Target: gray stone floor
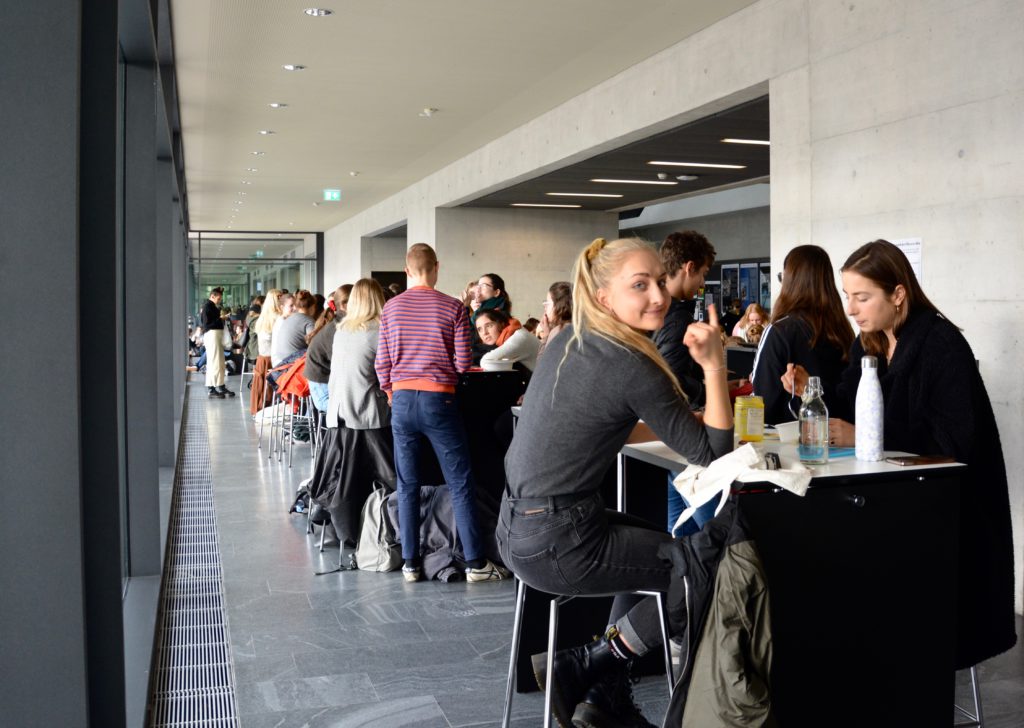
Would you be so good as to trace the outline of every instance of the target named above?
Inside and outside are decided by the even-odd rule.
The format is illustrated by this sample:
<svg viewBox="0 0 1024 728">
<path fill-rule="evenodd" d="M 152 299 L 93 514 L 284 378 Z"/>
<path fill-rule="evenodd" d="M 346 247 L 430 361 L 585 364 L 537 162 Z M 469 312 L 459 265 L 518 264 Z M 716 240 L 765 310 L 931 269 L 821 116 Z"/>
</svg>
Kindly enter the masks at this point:
<svg viewBox="0 0 1024 728">
<path fill-rule="evenodd" d="M 468 726 L 487 728 L 500 725 L 514 604 L 511 582 L 480 584 L 404 583 L 399 573 L 345 572 L 316 577 L 313 572 L 334 567 L 338 549 L 330 542 L 322 555 L 318 551 L 319 538 L 305 535 L 305 519 L 287 513 L 299 482 L 311 473 L 309 447 L 296 445 L 293 466 L 268 460 L 266 450 L 256 450 L 257 432 L 239 398 L 209 401 L 207 412 L 215 494 L 238 703 L 242 728 L 331 728 L 407 726 L 453 728 Z M 979 667 L 988 728 L 1024 727 L 1024 648 L 1019 647 Z M 649 720 L 660 722 L 667 704 L 663 679 L 651 677 L 637 685 L 637 698 Z M 513 726 L 541 726 L 542 700 L 537 692 L 515 696 Z M 192 396 L 205 395 L 204 388 L 192 385 Z M 964 676 L 959 676 L 960 694 L 966 696 Z M 237 379 L 232 376 L 228 387 L 238 389 Z M 898 664 L 879 669 L 902 669 Z"/>
</svg>

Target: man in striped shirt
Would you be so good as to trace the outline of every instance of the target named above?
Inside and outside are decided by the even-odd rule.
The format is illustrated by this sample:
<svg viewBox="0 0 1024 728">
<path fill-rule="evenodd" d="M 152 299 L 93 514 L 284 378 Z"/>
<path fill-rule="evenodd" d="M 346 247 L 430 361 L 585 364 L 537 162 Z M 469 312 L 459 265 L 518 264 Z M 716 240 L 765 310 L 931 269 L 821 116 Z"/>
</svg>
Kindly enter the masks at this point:
<svg viewBox="0 0 1024 728">
<path fill-rule="evenodd" d="M 421 434 L 427 437 L 436 453 L 450 492 L 457 529 L 465 557 L 468 582 L 496 580 L 508 575 L 485 558 L 476 511 L 475 491 L 468 445 L 455 397 L 458 374 L 471 366 L 471 337 L 467 313 L 461 302 L 436 290 L 439 266 L 434 249 L 420 242 L 407 251 L 405 271 L 411 284 L 408 290 L 387 302 L 383 308 L 375 367 L 381 387 L 392 401 L 392 424 L 399 499 L 399 520 L 405 581 L 418 581 L 422 574 L 419 543 L 420 519 L 420 484 L 417 469 Z"/>
</svg>

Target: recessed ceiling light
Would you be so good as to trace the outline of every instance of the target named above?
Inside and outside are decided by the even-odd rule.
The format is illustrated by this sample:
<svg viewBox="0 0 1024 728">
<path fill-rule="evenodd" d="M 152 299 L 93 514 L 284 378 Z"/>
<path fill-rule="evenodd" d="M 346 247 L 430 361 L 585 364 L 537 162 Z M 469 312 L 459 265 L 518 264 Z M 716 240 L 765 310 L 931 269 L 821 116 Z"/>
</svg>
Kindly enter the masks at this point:
<svg viewBox="0 0 1024 728">
<path fill-rule="evenodd" d="M 435 113 L 439 110 L 433 107 L 426 107 L 419 112 L 419 116 L 427 118 L 432 117 L 434 113 Z"/>
<path fill-rule="evenodd" d="M 576 204 L 550 204 L 528 203 L 512 203 L 511 206 L 516 207 L 552 208 L 580 208 L 583 206 Z"/>
<path fill-rule="evenodd" d="M 247 192 L 243 191 L 239 191 L 237 194 L 244 196 L 247 195 Z"/>
<path fill-rule="evenodd" d="M 678 162 L 668 161 L 649 161 L 647 165 L 662 166 L 687 167 L 700 168 L 729 169 L 745 169 L 745 165 L 724 164 L 710 163 Z"/>
<path fill-rule="evenodd" d="M 672 181 L 663 181 L 647 180 L 627 179 L 596 178 L 589 181 L 599 183 L 637 184 L 652 185 L 676 185 L 679 183 Z"/>
<path fill-rule="evenodd" d="M 241 183 L 241 184 L 246 185 L 250 185 L 253 183 L 251 182 L 246 180 L 242 180 Z"/>
<path fill-rule="evenodd" d="M 698 175 L 685 174 L 676 176 L 677 180 L 686 182 L 693 181 L 700 179 Z"/>
<path fill-rule="evenodd" d="M 306 66 L 299 64 L 286 64 L 281 67 L 285 70 L 290 71 L 298 71 L 305 70 Z"/>
<path fill-rule="evenodd" d="M 329 9 L 323 8 L 308 8 L 304 10 L 305 14 L 312 17 L 323 17 L 332 15 L 334 11 Z"/>
<path fill-rule="evenodd" d="M 246 168 L 246 171 L 249 172 L 258 172 L 258 168 Z"/>
<path fill-rule="evenodd" d="M 269 108 L 279 109 L 288 107 L 288 103 L 273 102 L 268 104 Z"/>
<path fill-rule="evenodd" d="M 294 222 L 288 222 L 289 226 L 293 226 L 294 224 Z"/>
<path fill-rule="evenodd" d="M 259 130 L 259 134 L 262 135 L 271 135 L 277 133 L 273 130 Z"/>
<path fill-rule="evenodd" d="M 575 193 L 553 192 L 549 192 L 545 195 L 560 197 L 577 197 L 600 198 L 622 198 L 623 194 L 603 193 Z"/>
<path fill-rule="evenodd" d="M 724 138 L 719 141 L 726 143 L 756 145 L 770 146 L 770 140 L 760 140 L 736 138 Z"/>
<path fill-rule="evenodd" d="M 361 173 L 358 171 L 350 171 L 349 174 L 352 177 L 356 177 Z"/>
<path fill-rule="evenodd" d="M 252 150 L 251 155 L 256 156 L 264 156 L 266 152 L 260 151 L 253 151 Z"/>
</svg>

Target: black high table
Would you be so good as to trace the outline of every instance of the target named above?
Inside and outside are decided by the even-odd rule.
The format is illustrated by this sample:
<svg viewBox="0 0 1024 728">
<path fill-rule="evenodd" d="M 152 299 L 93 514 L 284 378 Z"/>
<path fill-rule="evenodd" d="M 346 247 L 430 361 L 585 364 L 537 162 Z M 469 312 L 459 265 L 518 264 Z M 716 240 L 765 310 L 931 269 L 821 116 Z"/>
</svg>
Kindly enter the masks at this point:
<svg viewBox="0 0 1024 728">
<path fill-rule="evenodd" d="M 817 467 L 806 496 L 800 497 L 764 482 L 745 482 L 736 497 L 757 543 L 769 584 L 773 643 L 771 685 L 773 709 L 781 727 L 895 726 L 906 727 L 950 725 L 953 704 L 957 574 L 957 515 L 964 465 L 904 467 L 845 458 Z M 666 472 L 684 470 L 687 461 L 659 441 L 624 447 L 605 490 L 605 503 L 660 524 L 667 518 Z M 548 595 L 528 590 L 517 672 L 519 690 L 534 689 L 528 656 L 545 649 Z M 609 602 L 587 598 L 564 605 L 558 641 L 561 647 L 579 644 L 603 630 Z M 795 447 L 774 442 L 761 446 L 779 453 L 784 466 L 796 459 Z M 646 661 L 644 673 L 659 669 L 660 657 Z"/>
</svg>

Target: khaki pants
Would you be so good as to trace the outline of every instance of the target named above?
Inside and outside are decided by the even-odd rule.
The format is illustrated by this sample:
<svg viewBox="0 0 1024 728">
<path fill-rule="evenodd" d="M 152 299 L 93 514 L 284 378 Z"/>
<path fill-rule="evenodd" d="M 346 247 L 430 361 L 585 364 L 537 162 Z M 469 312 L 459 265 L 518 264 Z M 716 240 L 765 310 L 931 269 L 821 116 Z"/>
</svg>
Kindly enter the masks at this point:
<svg viewBox="0 0 1024 728">
<path fill-rule="evenodd" d="M 222 387 L 225 382 L 225 364 L 224 349 L 222 343 L 223 330 L 217 329 L 204 332 L 203 339 L 207 357 L 205 382 L 207 387 Z"/>
</svg>

